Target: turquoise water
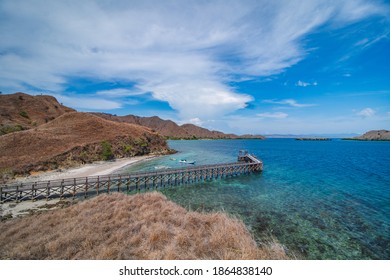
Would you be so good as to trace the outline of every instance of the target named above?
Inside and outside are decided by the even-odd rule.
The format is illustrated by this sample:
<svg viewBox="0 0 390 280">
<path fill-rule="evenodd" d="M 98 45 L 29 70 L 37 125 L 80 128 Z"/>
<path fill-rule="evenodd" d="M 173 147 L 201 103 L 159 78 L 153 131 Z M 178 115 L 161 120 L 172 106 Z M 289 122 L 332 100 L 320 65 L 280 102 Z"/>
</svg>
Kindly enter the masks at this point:
<svg viewBox="0 0 390 280">
<path fill-rule="evenodd" d="M 225 140 L 169 141 L 169 146 L 179 153 L 147 162 L 132 167 L 129 171 L 144 170 L 151 170 L 180 167 L 179 159 L 196 160 L 197 165 L 203 164 L 236 161 L 238 149 L 246 149 L 255 154 L 264 161 L 264 169 L 263 173 L 170 188 L 161 190 L 167 197 L 188 209 L 206 211 L 215 211 L 222 210 L 240 217 L 259 241 L 265 237 L 274 236 L 292 252 L 300 258 L 313 259 L 390 259 L 390 142 L 368 142 L 335 140 L 331 141 L 296 141 L 292 139 L 269 139 L 265 140 Z"/>
</svg>

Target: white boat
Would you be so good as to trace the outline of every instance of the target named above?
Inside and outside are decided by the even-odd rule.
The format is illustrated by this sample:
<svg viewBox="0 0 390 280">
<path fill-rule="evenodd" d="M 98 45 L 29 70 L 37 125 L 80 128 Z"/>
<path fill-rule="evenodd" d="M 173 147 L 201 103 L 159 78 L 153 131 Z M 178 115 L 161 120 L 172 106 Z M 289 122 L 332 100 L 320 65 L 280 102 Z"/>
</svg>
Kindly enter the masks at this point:
<svg viewBox="0 0 390 280">
<path fill-rule="evenodd" d="M 191 164 L 195 164 L 196 161 L 187 161 L 186 159 L 183 159 L 179 160 L 179 163 Z"/>
</svg>

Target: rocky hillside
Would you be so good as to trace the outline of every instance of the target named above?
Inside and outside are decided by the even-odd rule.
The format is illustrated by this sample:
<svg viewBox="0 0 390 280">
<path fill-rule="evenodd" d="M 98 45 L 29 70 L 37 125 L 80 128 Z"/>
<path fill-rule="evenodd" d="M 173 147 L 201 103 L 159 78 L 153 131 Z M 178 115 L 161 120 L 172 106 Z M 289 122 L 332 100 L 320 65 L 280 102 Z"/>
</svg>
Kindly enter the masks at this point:
<svg viewBox="0 0 390 280">
<path fill-rule="evenodd" d="M 141 117 L 132 115 L 122 116 L 115 116 L 110 114 L 100 113 L 93 113 L 101 117 L 110 120 L 118 122 L 132 123 L 148 127 L 153 130 L 157 132 L 163 136 L 170 139 L 196 139 L 200 138 L 217 139 L 264 139 L 264 137 L 260 135 L 246 135 L 240 136 L 233 134 L 226 134 L 222 132 L 216 131 L 211 131 L 207 129 L 191 124 L 185 124 L 180 126 L 174 122 L 170 120 L 164 120 L 156 116 L 150 117 Z"/>
<path fill-rule="evenodd" d="M 373 130 L 368 132 L 367 132 L 364 134 L 363 135 L 352 138 L 354 140 L 358 140 L 377 141 L 390 141 L 390 131 L 388 130 Z"/>
<path fill-rule="evenodd" d="M 153 132 L 148 128 L 133 124 L 113 122 L 88 113 L 71 112 L 62 115 L 52 121 L 32 129 L 8 134 L 0 136 L 0 173 L 7 174 L 26 174 L 32 171 L 40 171 L 60 168 L 100 160 L 104 160 L 153 153 L 161 154 L 170 152 L 164 138 Z"/>
<path fill-rule="evenodd" d="M 46 123 L 66 113 L 76 111 L 72 109 L 61 105 L 54 97 L 45 95 L 34 96 L 19 92 L 14 94 L 0 95 L 0 135 L 22 130 L 33 128 Z"/>
<path fill-rule="evenodd" d="M 157 116 L 151 117 L 140 117 L 132 115 L 122 116 L 115 116 L 110 114 L 100 113 L 93 113 L 96 115 L 105 119 L 118 122 L 128 123 L 140 125 L 147 127 L 157 132 L 161 135 L 165 137 L 171 137 L 174 133 L 179 138 L 190 138 L 190 134 L 172 121 L 168 120 L 163 120 Z"/>
</svg>

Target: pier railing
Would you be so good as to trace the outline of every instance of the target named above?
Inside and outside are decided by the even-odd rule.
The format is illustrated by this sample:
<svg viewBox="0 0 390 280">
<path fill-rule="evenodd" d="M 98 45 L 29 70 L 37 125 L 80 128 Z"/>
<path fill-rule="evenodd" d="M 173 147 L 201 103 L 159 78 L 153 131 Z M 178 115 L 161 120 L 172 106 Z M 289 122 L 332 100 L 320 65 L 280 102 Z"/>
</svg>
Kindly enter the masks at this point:
<svg viewBox="0 0 390 280">
<path fill-rule="evenodd" d="M 247 153 L 248 158 L 241 157 L 241 161 L 234 163 L 203 165 L 184 168 L 162 170 L 151 172 L 137 172 L 126 174 L 116 174 L 99 176 L 83 177 L 57 180 L 17 183 L 0 186 L 0 203 L 15 201 L 18 202 L 26 200 L 49 199 L 53 198 L 78 197 L 86 197 L 103 193 L 118 192 L 139 192 L 145 190 L 151 190 L 173 186 L 186 184 L 190 184 L 203 181 L 230 177 L 262 171 L 263 165 L 261 161 Z"/>
</svg>

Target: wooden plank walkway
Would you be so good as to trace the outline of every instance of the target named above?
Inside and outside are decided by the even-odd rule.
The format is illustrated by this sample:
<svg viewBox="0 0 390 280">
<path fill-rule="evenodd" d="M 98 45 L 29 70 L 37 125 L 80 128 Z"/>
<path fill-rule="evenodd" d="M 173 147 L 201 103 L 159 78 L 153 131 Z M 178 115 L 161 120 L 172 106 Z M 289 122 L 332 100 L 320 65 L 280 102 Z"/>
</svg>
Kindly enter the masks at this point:
<svg viewBox="0 0 390 280">
<path fill-rule="evenodd" d="M 173 186 L 194 183 L 208 180 L 225 178 L 262 171 L 263 163 L 255 157 L 247 153 L 241 153 L 238 158 L 238 162 L 234 163 L 205 165 L 151 172 L 143 172 L 76 178 L 57 180 L 32 182 L 4 185 L 0 185 L 0 203 L 11 202 L 13 201 L 18 202 L 29 200 L 60 198 L 70 197 L 74 198 L 79 197 L 86 197 L 103 193 L 118 192 L 139 192 L 145 190 L 151 190 Z"/>
</svg>

